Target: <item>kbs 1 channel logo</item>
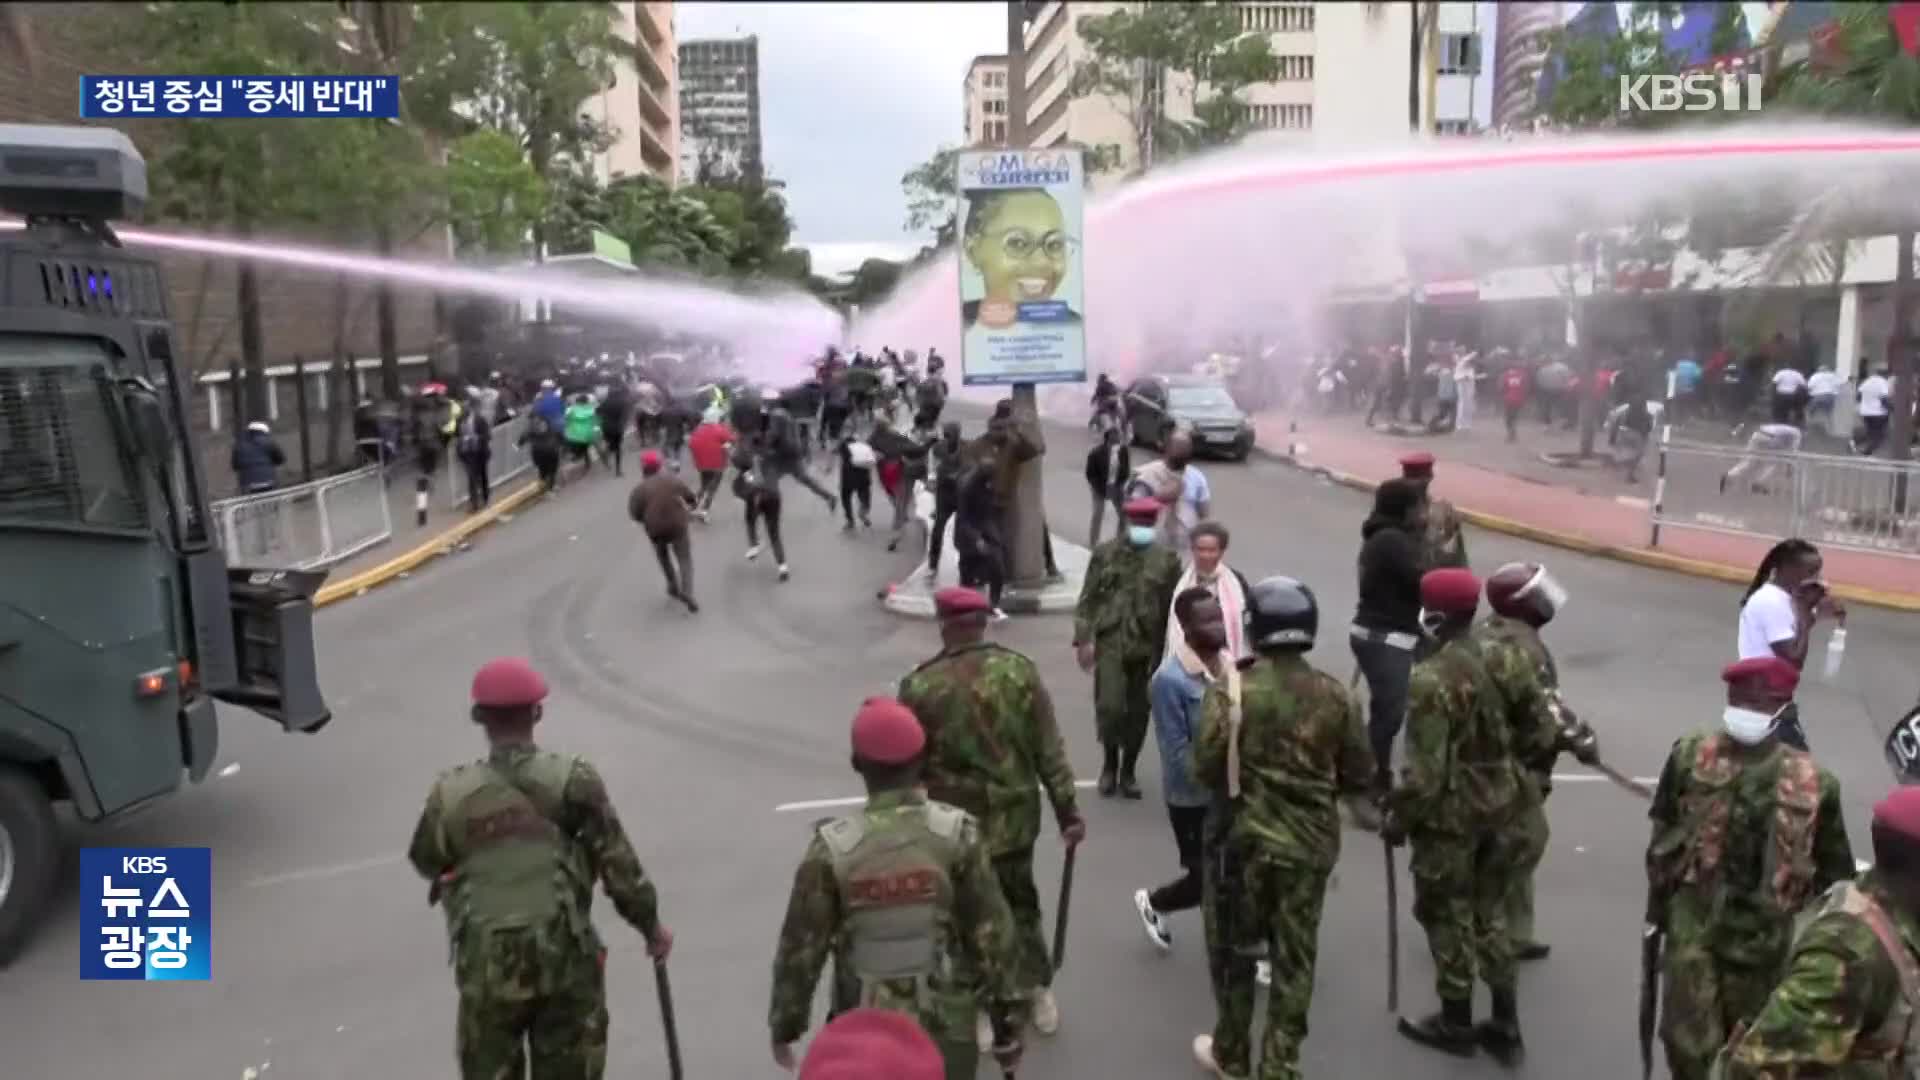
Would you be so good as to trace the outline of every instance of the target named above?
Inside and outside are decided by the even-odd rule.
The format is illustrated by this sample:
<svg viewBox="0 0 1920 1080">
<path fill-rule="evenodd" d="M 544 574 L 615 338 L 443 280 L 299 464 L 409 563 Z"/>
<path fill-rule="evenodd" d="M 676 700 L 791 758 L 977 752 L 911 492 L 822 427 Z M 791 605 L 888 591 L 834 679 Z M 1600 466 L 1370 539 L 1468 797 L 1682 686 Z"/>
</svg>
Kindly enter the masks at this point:
<svg viewBox="0 0 1920 1080">
<path fill-rule="evenodd" d="M 1666 112 L 1759 111 L 1762 107 L 1763 74 L 1754 74 L 1695 72 L 1683 75 L 1663 75 L 1619 76 L 1619 113 Z"/>
<path fill-rule="evenodd" d="M 83 848 L 80 854 L 81 938 L 80 972 L 82 980 L 149 981 L 208 981 L 211 976 L 211 853 L 209 848 Z"/>
</svg>

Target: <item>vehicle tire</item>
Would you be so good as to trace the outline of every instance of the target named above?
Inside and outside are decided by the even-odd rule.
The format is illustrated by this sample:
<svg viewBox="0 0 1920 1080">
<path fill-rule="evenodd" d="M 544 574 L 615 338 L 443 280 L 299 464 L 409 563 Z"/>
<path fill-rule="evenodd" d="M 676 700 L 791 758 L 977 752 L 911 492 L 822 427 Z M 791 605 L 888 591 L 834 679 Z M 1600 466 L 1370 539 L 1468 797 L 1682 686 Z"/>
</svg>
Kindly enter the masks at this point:
<svg viewBox="0 0 1920 1080">
<path fill-rule="evenodd" d="M 0 763 L 0 967 L 5 967 L 17 954 L 36 925 L 53 886 L 60 862 L 59 835 L 50 803 L 44 790 L 23 772 Z"/>
</svg>

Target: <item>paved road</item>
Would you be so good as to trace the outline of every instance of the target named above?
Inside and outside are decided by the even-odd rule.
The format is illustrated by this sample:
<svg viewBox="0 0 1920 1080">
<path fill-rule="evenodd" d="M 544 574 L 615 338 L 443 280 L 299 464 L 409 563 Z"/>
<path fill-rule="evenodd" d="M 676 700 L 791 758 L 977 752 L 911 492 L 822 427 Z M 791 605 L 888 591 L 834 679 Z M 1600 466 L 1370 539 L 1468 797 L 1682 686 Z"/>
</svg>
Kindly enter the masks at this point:
<svg viewBox="0 0 1920 1080">
<path fill-rule="evenodd" d="M 161 986 L 78 983 L 71 894 L 34 949 L 0 979 L 0 1038 L 6 1075 L 57 1080 L 123 1075 L 226 1079 L 269 1066 L 268 1080 L 451 1075 L 452 1002 L 440 921 L 400 854 L 435 770 L 476 755 L 480 737 L 464 717 L 467 680 L 476 663 L 503 652 L 532 655 L 554 683 L 544 738 L 599 761 L 679 934 L 673 969 L 686 1056 L 695 1078 L 774 1075 L 764 1049 L 768 962 L 790 875 L 817 809 L 779 806 L 857 793 L 846 763 L 846 725 L 856 703 L 935 648 L 932 626 L 881 614 L 873 590 L 913 560 L 884 553 L 882 536 L 842 537 L 822 507 L 791 497 L 793 582 L 777 585 L 769 563 L 744 564 L 737 512 L 730 502 L 697 547 L 704 612 L 694 618 L 667 605 L 652 559 L 625 518 L 621 487 L 596 479 L 505 525 L 420 576 L 319 615 L 322 661 L 338 719 L 318 736 L 286 737 L 237 712 L 225 715 L 224 776 L 116 828 L 75 837 L 103 844 L 207 844 L 216 848 L 215 982 Z M 1191 1076 L 1187 1042 L 1212 1019 L 1196 918 L 1177 917 L 1175 954 L 1160 957 L 1143 941 L 1128 896 L 1176 872 L 1162 808 L 1152 797 L 1141 803 L 1092 802 L 1068 967 L 1061 977 L 1064 1032 L 1035 1046 L 1023 1075 L 1082 1078 Z M 1653 773 L 1675 734 L 1715 720 L 1738 596 L 1731 588 L 1472 535 L 1476 565 L 1545 557 L 1572 592 L 1572 607 L 1551 633 L 1571 699 L 1600 727 L 1609 756 L 1632 774 Z M 1557 951 L 1525 972 L 1525 1023 L 1536 1050 L 1526 1074 L 1560 1080 L 1616 1080 L 1634 1063 L 1632 1007 L 1645 828 L 1642 805 L 1603 783 L 1564 783 L 1551 803 L 1556 836 L 1540 880 L 1541 929 Z M 1384 1010 L 1381 859 L 1368 837 L 1351 833 L 1326 918 L 1307 1069 L 1312 1075 L 1469 1077 L 1496 1067 L 1427 1055 L 1395 1036 Z M 1360 497 L 1270 464 L 1208 465 L 1220 514 L 1238 531 L 1230 558 L 1251 576 L 1287 570 L 1321 589 L 1326 635 L 1314 658 L 1344 677 L 1352 663 L 1338 631 L 1351 608 Z M 1888 784 L 1869 715 L 1884 723 L 1914 699 L 1912 619 L 1859 612 L 1843 688 L 1811 687 L 1802 698 L 1814 743 L 1845 783 L 1856 846 L 1865 851 L 1864 809 Z M 639 941 L 599 905 L 611 944 L 612 1075 L 665 1074 L 650 973 Z M 1090 776 L 1097 762 L 1087 682 L 1072 669 L 1063 619 L 1011 622 L 996 633 L 1042 662 L 1060 705 L 1075 762 Z M 1055 429 L 1047 501 L 1059 533 L 1083 537 L 1082 435 Z M 1404 1008 L 1424 1012 L 1433 1002 L 1424 938 L 1403 910 Z M 1048 843 L 1040 861 L 1044 892 L 1057 880 L 1058 851 Z"/>
</svg>

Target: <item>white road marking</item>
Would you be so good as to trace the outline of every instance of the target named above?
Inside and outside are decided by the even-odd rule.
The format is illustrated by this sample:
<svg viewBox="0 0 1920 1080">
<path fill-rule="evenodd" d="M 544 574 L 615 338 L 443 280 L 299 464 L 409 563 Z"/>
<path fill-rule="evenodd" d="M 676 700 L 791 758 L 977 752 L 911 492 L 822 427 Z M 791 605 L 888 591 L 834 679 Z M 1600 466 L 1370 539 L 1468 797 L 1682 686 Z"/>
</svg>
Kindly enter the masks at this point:
<svg viewBox="0 0 1920 1080">
<path fill-rule="evenodd" d="M 236 762 L 230 763 L 219 770 L 218 775 L 219 778 L 227 778 L 237 774 L 240 770 L 240 765 Z"/>
<path fill-rule="evenodd" d="M 1615 501 L 1620 504 L 1641 509 L 1649 509 L 1652 504 L 1650 500 L 1643 497 L 1622 494 L 1615 496 Z"/>
<path fill-rule="evenodd" d="M 821 809 L 826 809 L 861 805 L 867 802 L 867 796 L 855 796 L 851 797 L 834 798 L 793 802 L 779 805 L 774 808 L 774 813 L 782 813 Z M 1096 780 L 1077 780 L 1075 786 L 1081 789 L 1090 789 L 1096 787 Z"/>
<path fill-rule="evenodd" d="M 247 882 L 248 887 L 259 888 L 334 877 L 378 868 L 402 862 L 402 855 L 390 855 L 328 866 L 315 867 L 256 878 Z"/>
</svg>

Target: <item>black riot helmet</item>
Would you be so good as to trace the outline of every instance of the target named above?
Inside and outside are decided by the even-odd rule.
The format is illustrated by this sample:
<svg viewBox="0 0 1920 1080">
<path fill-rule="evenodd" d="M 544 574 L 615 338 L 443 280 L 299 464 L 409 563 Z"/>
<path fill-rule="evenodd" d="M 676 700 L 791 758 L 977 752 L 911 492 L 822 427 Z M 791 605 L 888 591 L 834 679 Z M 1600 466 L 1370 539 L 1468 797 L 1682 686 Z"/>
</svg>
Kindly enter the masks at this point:
<svg viewBox="0 0 1920 1080">
<path fill-rule="evenodd" d="M 1319 616 L 1317 601 L 1311 589 L 1299 580 L 1283 576 L 1272 576 L 1255 583 L 1247 594 L 1245 622 L 1248 642 L 1254 649 L 1306 651 L 1311 648 L 1317 636 Z"/>
</svg>

